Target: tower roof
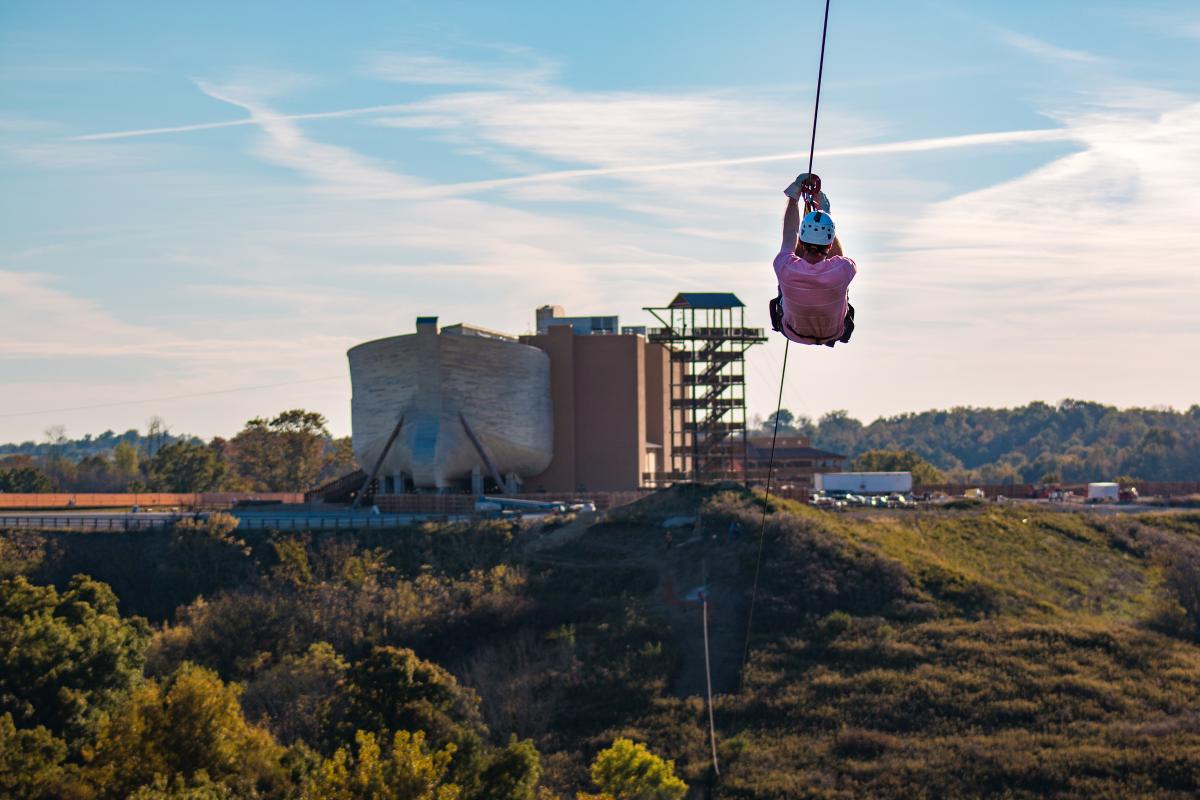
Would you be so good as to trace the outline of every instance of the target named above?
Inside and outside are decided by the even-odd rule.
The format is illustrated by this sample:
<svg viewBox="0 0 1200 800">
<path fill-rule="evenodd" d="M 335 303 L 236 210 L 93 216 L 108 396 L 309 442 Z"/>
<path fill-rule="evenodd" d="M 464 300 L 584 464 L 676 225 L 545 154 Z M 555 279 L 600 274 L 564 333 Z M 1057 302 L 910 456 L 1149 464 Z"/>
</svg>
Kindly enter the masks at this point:
<svg viewBox="0 0 1200 800">
<path fill-rule="evenodd" d="M 667 308 L 716 309 L 744 308 L 744 303 L 733 293 L 723 292 L 686 292 L 677 294 Z"/>
</svg>

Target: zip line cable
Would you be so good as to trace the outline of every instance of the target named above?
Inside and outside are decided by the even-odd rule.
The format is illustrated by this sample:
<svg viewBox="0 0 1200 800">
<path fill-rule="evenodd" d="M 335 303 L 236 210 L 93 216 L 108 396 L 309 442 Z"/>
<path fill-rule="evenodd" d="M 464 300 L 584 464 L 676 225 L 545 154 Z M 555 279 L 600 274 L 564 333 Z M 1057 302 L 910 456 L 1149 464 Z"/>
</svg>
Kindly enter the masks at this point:
<svg viewBox="0 0 1200 800">
<path fill-rule="evenodd" d="M 344 380 L 346 376 L 338 375 L 268 384 L 238 387 L 174 395 L 110 402 L 90 405 L 8 413 L 0 413 L 0 418 L 11 418 L 73 412 L 170 401 L 290 386 L 335 380 Z"/>
<path fill-rule="evenodd" d="M 745 671 L 748 662 L 754 612 L 758 590 L 765 535 L 765 525 L 768 512 L 772 474 L 786 374 L 787 360 L 791 340 L 785 336 L 785 347 L 780 379 L 780 386 L 765 486 L 764 500 L 750 606 L 748 616 L 742 664 L 739 680 L 739 690 L 744 683 Z M 830 0 L 826 0 L 821 41 L 818 76 L 814 106 L 808 166 L 808 173 L 812 174 L 823 73 L 823 67 L 829 16 Z"/>
</svg>

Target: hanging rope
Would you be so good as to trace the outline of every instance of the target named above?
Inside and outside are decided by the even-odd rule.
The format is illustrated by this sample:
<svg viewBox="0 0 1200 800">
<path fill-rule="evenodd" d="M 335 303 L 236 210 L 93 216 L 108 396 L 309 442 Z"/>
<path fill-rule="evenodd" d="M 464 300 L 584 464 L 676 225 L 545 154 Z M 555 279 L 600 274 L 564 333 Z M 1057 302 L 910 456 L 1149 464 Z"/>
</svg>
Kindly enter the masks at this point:
<svg viewBox="0 0 1200 800">
<path fill-rule="evenodd" d="M 715 736 L 715 729 L 712 694 L 712 685 L 709 646 L 708 623 L 708 610 L 707 594 L 703 591 L 700 596 L 702 602 L 703 632 L 707 696 L 712 761 L 714 776 L 720 777 Z"/>
<path fill-rule="evenodd" d="M 754 612 L 758 589 L 765 535 L 765 525 L 768 512 L 775 451 L 779 425 L 790 340 L 785 337 L 785 349 L 781 372 L 779 392 L 765 486 L 765 492 L 750 606 L 748 617 L 742 664 L 739 680 L 739 690 L 744 682 L 745 670 L 748 662 Z M 810 152 L 808 164 L 808 173 L 812 173 L 823 73 L 823 65 L 829 16 L 830 0 L 826 0 L 820 50 L 819 66 L 810 143 Z M 806 195 L 805 199 L 806 211 L 811 210 L 812 195 Z M 819 193 L 820 185 L 817 181 L 815 193 Z"/>
</svg>

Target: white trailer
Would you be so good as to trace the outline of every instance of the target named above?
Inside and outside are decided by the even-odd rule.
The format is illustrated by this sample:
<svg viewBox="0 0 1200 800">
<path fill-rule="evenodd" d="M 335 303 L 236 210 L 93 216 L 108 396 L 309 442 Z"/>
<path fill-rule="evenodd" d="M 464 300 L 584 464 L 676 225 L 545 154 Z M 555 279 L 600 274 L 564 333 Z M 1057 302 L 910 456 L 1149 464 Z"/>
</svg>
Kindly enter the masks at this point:
<svg viewBox="0 0 1200 800">
<path fill-rule="evenodd" d="M 1087 500 L 1090 502 L 1119 502 L 1120 489 L 1119 484 L 1112 482 L 1094 482 L 1088 484 L 1087 491 Z"/>
<path fill-rule="evenodd" d="M 814 475 L 814 490 L 828 494 L 851 493 L 865 495 L 912 494 L 912 472 L 903 472 L 859 472 L 819 473 Z"/>
</svg>

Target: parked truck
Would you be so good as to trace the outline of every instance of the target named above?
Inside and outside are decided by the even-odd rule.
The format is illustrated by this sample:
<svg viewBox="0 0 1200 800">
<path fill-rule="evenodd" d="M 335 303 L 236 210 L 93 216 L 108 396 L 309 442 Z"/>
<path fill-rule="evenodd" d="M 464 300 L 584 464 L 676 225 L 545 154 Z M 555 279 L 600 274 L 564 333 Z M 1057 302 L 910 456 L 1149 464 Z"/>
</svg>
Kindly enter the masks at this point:
<svg viewBox="0 0 1200 800">
<path fill-rule="evenodd" d="M 913 485 L 911 472 L 859 472 L 819 473 L 814 476 L 814 490 L 833 496 L 842 494 L 875 495 L 897 495 L 906 496 L 911 494 Z"/>
<path fill-rule="evenodd" d="M 1118 484 L 1113 482 L 1093 482 L 1088 484 L 1087 489 L 1087 502 L 1091 503 L 1118 502 L 1120 495 L 1120 488 Z"/>
</svg>

